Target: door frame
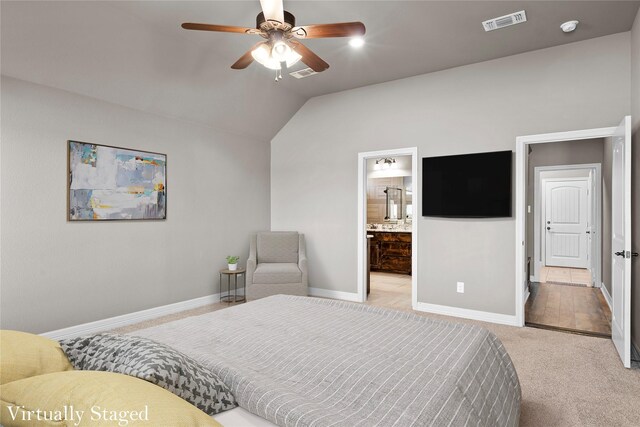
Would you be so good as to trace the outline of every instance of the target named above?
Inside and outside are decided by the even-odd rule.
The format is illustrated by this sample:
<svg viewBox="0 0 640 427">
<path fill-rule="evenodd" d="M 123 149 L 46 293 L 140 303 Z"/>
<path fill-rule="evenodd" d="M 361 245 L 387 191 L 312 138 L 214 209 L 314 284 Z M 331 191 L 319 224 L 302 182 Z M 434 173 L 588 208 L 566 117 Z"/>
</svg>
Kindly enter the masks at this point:
<svg viewBox="0 0 640 427">
<path fill-rule="evenodd" d="M 418 222 L 417 213 L 421 212 L 420 197 L 420 180 L 418 176 L 418 148 L 413 146 L 408 148 L 365 152 L 358 153 L 358 205 L 357 210 L 358 214 L 357 225 L 357 284 L 358 302 L 365 302 L 367 298 L 366 289 L 367 231 L 366 227 L 367 205 L 367 159 L 401 156 L 411 156 L 412 162 L 412 202 L 414 214 L 412 220 L 412 288 L 411 292 L 412 308 L 415 309 L 417 304 L 417 287 L 419 270 L 418 265 Z"/>
<path fill-rule="evenodd" d="M 526 223 L 527 208 L 526 199 L 528 162 L 527 149 L 530 144 L 552 143 L 610 137 L 615 134 L 616 127 L 607 127 L 572 131 L 520 136 L 516 137 L 516 158 L 515 162 L 516 186 L 515 208 L 516 214 L 515 252 L 516 256 L 515 281 L 515 301 L 516 325 L 523 327 L 525 321 L 524 306 L 529 295 L 526 265 L 526 246 L 527 242 Z"/>
<path fill-rule="evenodd" d="M 591 196 L 592 209 L 595 211 L 592 220 L 596 227 L 596 232 L 590 234 L 595 241 L 596 253 L 591 255 L 590 266 L 592 273 L 595 277 L 595 282 L 594 286 L 601 287 L 602 281 L 602 185 L 601 163 L 593 163 L 591 164 L 581 164 L 544 166 L 534 167 L 534 232 L 533 273 L 529 280 L 534 281 L 539 281 L 539 277 L 546 251 L 544 238 L 541 232 L 543 220 L 542 208 L 544 204 L 543 197 L 543 189 L 541 176 L 541 172 L 584 169 L 594 171 L 594 178 L 596 182 L 596 193 Z M 550 180 L 567 180 L 584 179 L 584 178 L 553 178 Z"/>
</svg>

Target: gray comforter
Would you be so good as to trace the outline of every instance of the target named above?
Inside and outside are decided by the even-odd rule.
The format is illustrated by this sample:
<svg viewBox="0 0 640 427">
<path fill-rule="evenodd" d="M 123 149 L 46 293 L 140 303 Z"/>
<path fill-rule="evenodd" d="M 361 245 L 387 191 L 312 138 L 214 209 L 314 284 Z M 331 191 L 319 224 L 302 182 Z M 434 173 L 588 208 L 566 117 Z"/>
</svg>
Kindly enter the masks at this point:
<svg viewBox="0 0 640 427">
<path fill-rule="evenodd" d="M 234 394 L 240 406 L 281 426 L 396 426 L 449 425 L 516 426 L 519 420 L 521 393 L 516 371 L 503 345 L 495 335 L 481 327 L 440 321 L 408 313 L 340 301 L 279 295 L 195 317 L 191 317 L 132 333 L 168 344 L 196 359 L 217 373 Z"/>
</svg>

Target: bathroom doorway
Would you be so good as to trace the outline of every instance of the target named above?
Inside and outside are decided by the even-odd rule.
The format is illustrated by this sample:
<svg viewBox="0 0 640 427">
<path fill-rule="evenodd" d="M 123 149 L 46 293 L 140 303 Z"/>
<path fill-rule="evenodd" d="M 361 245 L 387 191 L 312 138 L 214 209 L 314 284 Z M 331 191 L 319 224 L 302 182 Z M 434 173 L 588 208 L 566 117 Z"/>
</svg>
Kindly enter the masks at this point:
<svg viewBox="0 0 640 427">
<path fill-rule="evenodd" d="M 359 257 L 360 262 L 358 289 L 361 301 L 373 305 L 382 305 L 399 309 L 412 309 L 415 301 L 417 245 L 416 238 L 417 225 L 413 215 L 417 212 L 416 169 L 417 149 L 409 149 L 367 153 L 360 153 L 359 185 Z"/>
</svg>

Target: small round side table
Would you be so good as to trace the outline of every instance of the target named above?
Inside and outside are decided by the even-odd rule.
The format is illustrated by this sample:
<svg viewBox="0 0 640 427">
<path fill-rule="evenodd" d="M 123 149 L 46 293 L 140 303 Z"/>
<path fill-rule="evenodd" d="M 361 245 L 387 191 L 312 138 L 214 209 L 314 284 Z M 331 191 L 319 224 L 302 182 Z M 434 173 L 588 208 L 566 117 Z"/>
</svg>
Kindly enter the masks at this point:
<svg viewBox="0 0 640 427">
<path fill-rule="evenodd" d="M 242 268 L 238 268 L 237 270 L 233 270 L 225 269 L 220 270 L 220 301 L 229 303 L 246 302 L 246 274 L 245 276 L 246 269 Z M 242 295 L 238 295 L 238 279 L 239 275 L 243 279 L 242 288 L 243 290 Z M 226 295 L 223 295 L 223 276 L 227 276 L 227 288 Z M 231 277 L 235 278 L 234 279 L 234 292 L 232 296 L 230 290 L 231 281 Z"/>
</svg>

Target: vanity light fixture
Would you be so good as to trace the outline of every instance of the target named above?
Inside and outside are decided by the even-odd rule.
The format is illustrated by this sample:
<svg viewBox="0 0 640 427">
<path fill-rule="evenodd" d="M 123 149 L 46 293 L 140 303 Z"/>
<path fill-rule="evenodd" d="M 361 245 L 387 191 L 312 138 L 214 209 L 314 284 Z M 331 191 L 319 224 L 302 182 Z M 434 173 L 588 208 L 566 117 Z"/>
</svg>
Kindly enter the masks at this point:
<svg viewBox="0 0 640 427">
<path fill-rule="evenodd" d="M 396 159 L 392 158 L 384 158 L 376 160 L 376 162 L 374 168 L 374 170 L 382 170 L 393 169 L 397 169 L 397 164 Z"/>
</svg>

